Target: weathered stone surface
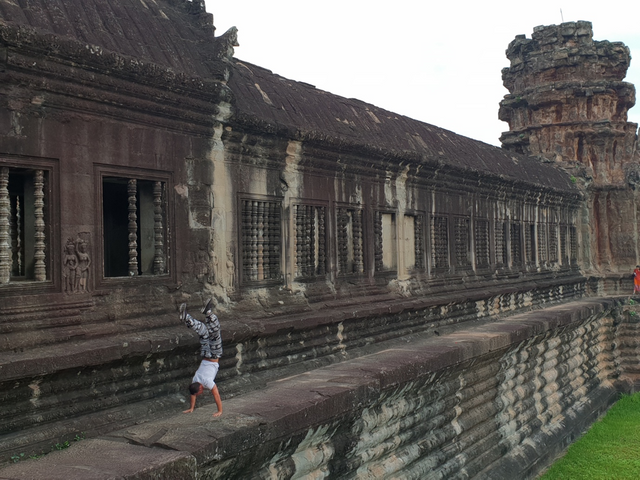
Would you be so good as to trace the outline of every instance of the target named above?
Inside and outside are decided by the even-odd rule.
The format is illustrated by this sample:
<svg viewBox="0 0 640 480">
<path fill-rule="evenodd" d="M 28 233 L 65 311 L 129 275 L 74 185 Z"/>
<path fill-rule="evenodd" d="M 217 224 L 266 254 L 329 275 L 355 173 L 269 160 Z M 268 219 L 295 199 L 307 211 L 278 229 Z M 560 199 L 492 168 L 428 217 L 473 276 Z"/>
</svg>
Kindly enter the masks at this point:
<svg viewBox="0 0 640 480">
<path fill-rule="evenodd" d="M 510 45 L 506 53 L 512 64 L 503 70 L 503 83 L 510 93 L 501 101 L 499 117 L 508 122 L 510 130 L 501 136 L 504 149 L 540 156 L 563 165 L 572 175 L 573 180 L 585 191 L 584 217 L 588 218 L 582 233 L 584 267 L 605 274 L 627 270 L 637 263 L 638 228 L 636 211 L 638 203 L 635 185 L 640 157 L 638 153 L 637 125 L 627 122 L 627 110 L 635 105 L 635 87 L 623 81 L 631 59 L 629 48 L 619 42 L 593 41 L 591 23 L 582 21 L 535 28 L 531 40 L 519 35 Z"/>
<path fill-rule="evenodd" d="M 197 468 L 195 458 L 187 453 L 139 447 L 120 442 L 97 439 L 81 441 L 65 452 L 53 452 L 46 457 L 46 462 L 34 461 L 15 465 L 0 472 L 0 476 L 3 480 L 34 479 L 66 480 L 74 478 L 80 478 L 88 480 L 100 480 L 121 479 L 125 480 L 167 479 L 165 480 L 196 478 Z M 86 459 L 91 459 L 90 464 Z"/>
<path fill-rule="evenodd" d="M 110 435 L 113 440 L 122 439 L 140 446 L 123 453 L 123 442 L 101 442 L 101 455 L 122 455 L 131 460 L 143 458 L 142 445 L 168 462 L 177 453 L 178 465 L 190 458 L 198 463 L 187 478 L 242 478 L 273 475 L 283 478 L 313 475 L 347 478 L 381 478 L 388 476 L 447 478 L 462 475 L 472 478 L 531 478 L 617 398 L 618 392 L 633 389 L 635 370 L 625 368 L 638 360 L 637 345 L 628 345 L 624 340 L 635 327 L 637 306 L 622 306 L 614 300 L 588 299 L 578 302 L 512 316 L 499 321 L 490 321 L 436 337 L 422 334 L 388 343 L 385 350 L 266 384 L 260 391 L 241 395 L 226 402 L 223 416 L 213 420 L 211 407 L 198 408 L 192 415 L 179 414 L 133 426 Z M 16 470 L 28 475 L 50 465 L 53 472 L 60 465 L 93 466 L 92 457 L 83 450 L 85 463 L 77 463 L 79 442 L 69 449 L 72 460 L 59 460 L 65 453 L 1 470 L 0 478 L 13 478 Z M 632 363 L 620 363 L 620 357 L 633 358 Z"/>
<path fill-rule="evenodd" d="M 631 292 L 630 277 L 583 276 L 582 269 L 605 264 L 620 267 L 634 257 L 635 236 L 622 211 L 637 201 L 618 184 L 586 192 L 555 164 L 477 142 L 355 100 L 344 99 L 233 58 L 236 30 L 217 37 L 200 0 L 104 1 L 0 1 L 0 421 L 2 462 L 17 452 L 37 453 L 83 432 L 92 437 L 127 427 L 118 437 L 144 448 L 186 451 L 196 459 L 200 476 L 215 478 L 336 474 L 367 477 L 400 470 L 404 461 L 418 478 L 428 470 L 442 476 L 513 468 L 503 453 L 508 445 L 522 446 L 528 438 L 545 445 L 547 432 L 528 434 L 563 414 L 591 418 L 616 389 L 604 381 L 609 358 L 592 361 L 594 345 L 606 344 L 594 332 L 612 336 L 607 301 L 546 312 L 533 319 L 519 314 L 580 299 L 587 293 Z M 182 410 L 183 391 L 196 364 L 197 339 L 178 323 L 177 305 L 186 301 L 193 313 L 210 296 L 222 321 L 225 354 L 218 379 L 226 405 L 223 420 L 200 425 L 207 408 L 191 416 L 134 425 L 171 409 Z M 591 122 L 586 139 L 620 136 L 632 91 L 620 79 L 626 64 L 623 46 L 596 45 L 607 81 L 590 85 L 595 107 L 579 100 L 566 112 L 566 119 L 615 111 L 616 118 Z M 573 366 L 580 389 L 575 399 L 549 359 L 542 370 L 528 360 L 546 355 L 569 363 L 568 347 L 588 366 Z M 563 62 L 576 52 L 554 51 L 555 41 L 541 30 L 542 62 Z M 510 394 L 512 364 L 523 374 L 517 387 L 528 393 L 544 384 L 537 403 Z M 551 116 L 544 105 L 558 100 L 552 91 L 531 92 L 545 122 Z M 604 149 L 615 161 L 629 149 L 627 136 Z M 592 45 L 586 26 L 565 32 L 588 50 Z M 620 168 L 614 164 L 603 181 L 618 181 Z M 534 457 L 553 451 L 532 449 L 528 468 L 534 469 Z M 507 315 L 518 315 L 497 327 L 490 322 Z M 567 69 L 565 93 L 576 90 Z M 556 130 L 548 141 L 569 142 Z M 593 204 L 605 223 L 588 216 Z M 584 148 L 599 163 L 601 150 Z M 501 407 L 508 401 L 515 406 L 505 415 Z M 628 180 L 640 171 L 624 167 Z M 188 455 L 178 467 L 192 468 Z M 622 110 L 608 108 L 617 97 Z M 560 430 L 554 446 L 568 437 Z"/>
</svg>

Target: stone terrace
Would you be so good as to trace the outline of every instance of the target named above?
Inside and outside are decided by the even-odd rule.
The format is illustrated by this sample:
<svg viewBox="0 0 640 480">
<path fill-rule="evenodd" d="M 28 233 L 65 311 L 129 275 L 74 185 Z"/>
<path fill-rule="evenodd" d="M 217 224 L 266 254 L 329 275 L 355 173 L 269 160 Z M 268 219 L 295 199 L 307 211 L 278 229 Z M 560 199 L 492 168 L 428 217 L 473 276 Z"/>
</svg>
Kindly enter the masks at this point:
<svg viewBox="0 0 640 480">
<path fill-rule="evenodd" d="M 385 478 L 397 474 L 411 478 L 450 478 L 463 474 L 471 478 L 530 478 L 596 419 L 621 393 L 635 389 L 638 367 L 636 306 L 621 307 L 621 300 L 592 298 L 462 327 L 441 329 L 438 334 L 416 334 L 383 343 L 367 355 L 271 382 L 259 390 L 225 399 L 223 418 L 211 419 L 214 407 L 209 401 L 190 415 L 167 414 L 98 438 L 73 443 L 68 450 L 52 453 L 39 460 L 21 462 L 0 470 L 1 479 L 36 478 L 60 479 L 73 478 L 254 478 L 329 475 L 333 478 Z"/>
</svg>

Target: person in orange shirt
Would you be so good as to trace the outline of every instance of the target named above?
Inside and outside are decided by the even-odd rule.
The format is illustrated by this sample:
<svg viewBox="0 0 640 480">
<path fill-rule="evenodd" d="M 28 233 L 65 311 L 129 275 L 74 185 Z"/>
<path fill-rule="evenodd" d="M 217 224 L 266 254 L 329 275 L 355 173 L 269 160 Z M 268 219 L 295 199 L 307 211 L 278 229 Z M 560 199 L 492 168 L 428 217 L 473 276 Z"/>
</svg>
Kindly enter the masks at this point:
<svg viewBox="0 0 640 480">
<path fill-rule="evenodd" d="M 634 294 L 639 293 L 640 291 L 640 265 L 637 265 L 633 273 L 634 281 Z"/>
</svg>

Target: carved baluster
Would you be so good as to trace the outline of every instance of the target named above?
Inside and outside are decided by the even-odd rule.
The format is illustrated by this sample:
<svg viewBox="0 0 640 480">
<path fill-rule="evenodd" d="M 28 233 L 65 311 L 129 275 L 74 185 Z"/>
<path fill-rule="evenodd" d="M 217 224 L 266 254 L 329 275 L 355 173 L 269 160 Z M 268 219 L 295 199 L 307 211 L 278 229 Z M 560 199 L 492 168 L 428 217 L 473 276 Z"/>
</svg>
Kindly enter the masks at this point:
<svg viewBox="0 0 640 480">
<path fill-rule="evenodd" d="M 36 170 L 34 178 L 34 200 L 35 232 L 34 237 L 35 241 L 34 248 L 34 257 L 35 261 L 34 274 L 36 281 L 46 281 L 45 250 L 45 233 L 44 210 L 44 172 L 41 170 Z"/>
<path fill-rule="evenodd" d="M 163 226 L 163 210 L 162 206 L 163 202 L 163 183 L 158 181 L 154 183 L 153 195 L 154 213 L 154 252 L 153 269 L 154 275 L 161 275 L 165 273 L 164 253 Z"/>
<path fill-rule="evenodd" d="M 353 215 L 353 229 L 354 261 L 354 273 L 361 273 L 364 271 L 363 258 L 363 241 L 362 218 L 362 210 L 354 210 Z"/>
<path fill-rule="evenodd" d="M 130 276 L 134 276 L 138 275 L 137 242 L 137 183 L 136 179 L 130 179 L 128 182 L 128 186 L 127 190 L 128 194 L 128 229 L 129 251 L 129 258 L 128 267 Z"/>
<path fill-rule="evenodd" d="M 9 171 L 8 167 L 1 167 L 0 170 L 0 284 L 5 284 L 9 283 L 10 279 L 12 259 L 11 258 L 11 247 L 9 243 L 10 207 L 9 193 L 8 189 Z"/>
<path fill-rule="evenodd" d="M 24 246 L 22 240 L 22 226 L 23 208 L 20 195 L 16 195 L 13 201 L 10 195 L 10 228 L 9 232 L 10 238 L 12 265 L 12 276 L 24 276 Z"/>
<path fill-rule="evenodd" d="M 318 275 L 325 275 L 326 253 L 326 237 L 325 214 L 325 207 L 317 207 L 318 219 L 318 262 L 317 271 Z"/>
</svg>

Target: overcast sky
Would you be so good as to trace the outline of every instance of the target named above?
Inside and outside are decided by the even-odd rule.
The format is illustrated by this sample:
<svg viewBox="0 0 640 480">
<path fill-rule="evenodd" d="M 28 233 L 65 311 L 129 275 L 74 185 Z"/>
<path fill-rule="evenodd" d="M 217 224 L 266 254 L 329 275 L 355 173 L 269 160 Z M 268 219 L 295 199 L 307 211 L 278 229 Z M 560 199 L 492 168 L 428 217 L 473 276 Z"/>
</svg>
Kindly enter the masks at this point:
<svg viewBox="0 0 640 480">
<path fill-rule="evenodd" d="M 287 78 L 312 84 L 320 89 L 349 98 L 356 98 L 375 105 L 498 146 L 501 133 L 509 127 L 498 119 L 499 102 L 508 91 L 502 86 L 501 69 L 510 65 L 504 53 L 508 45 L 519 33 L 530 38 L 535 26 L 582 20 L 592 21 L 595 40 L 621 41 L 631 49 L 633 60 L 625 80 L 640 87 L 640 1 L 620 0 L 613 3 L 595 2 L 588 7 L 586 0 L 518 2 L 511 0 L 467 1 L 437 1 L 399 0 L 387 2 L 356 0 L 325 0 L 321 2 L 306 2 L 299 0 L 237 0 L 222 2 L 206 0 L 207 10 L 214 15 L 217 36 L 232 26 L 237 26 L 240 46 L 235 48 L 235 58 L 259 65 Z M 629 121 L 640 123 L 640 105 L 630 109 Z"/>
</svg>

